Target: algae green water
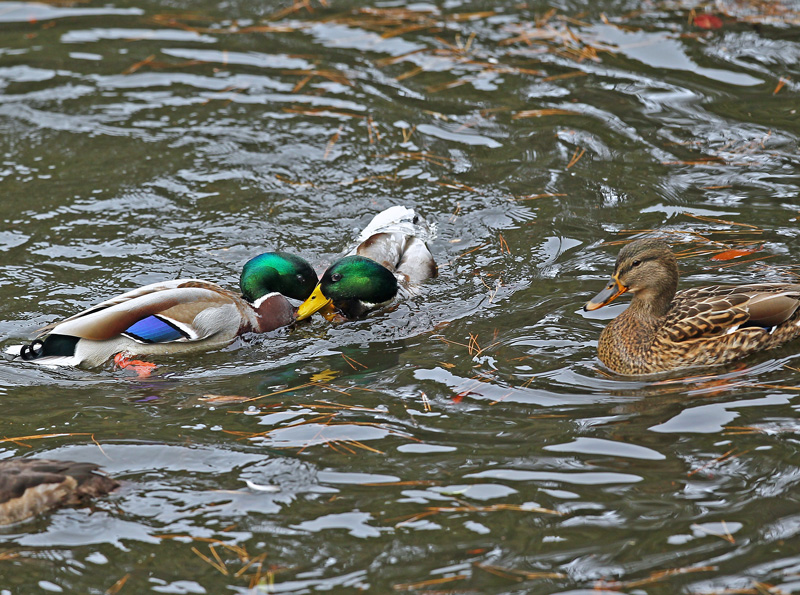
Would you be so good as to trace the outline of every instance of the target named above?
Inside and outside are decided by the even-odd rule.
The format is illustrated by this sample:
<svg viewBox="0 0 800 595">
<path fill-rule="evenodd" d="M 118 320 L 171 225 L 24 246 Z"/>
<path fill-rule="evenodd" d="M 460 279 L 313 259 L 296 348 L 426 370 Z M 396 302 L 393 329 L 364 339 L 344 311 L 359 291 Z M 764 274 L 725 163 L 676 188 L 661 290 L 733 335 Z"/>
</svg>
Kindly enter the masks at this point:
<svg viewBox="0 0 800 595">
<path fill-rule="evenodd" d="M 140 284 L 194 276 L 235 287 L 243 263 L 271 248 L 297 252 L 321 271 L 345 251 L 372 215 L 393 204 L 409 205 L 437 225 L 431 245 L 441 272 L 419 295 L 364 320 L 333 326 L 316 316 L 309 325 L 246 338 L 215 352 L 158 358 L 156 373 L 144 379 L 117 369 L 49 369 L 4 358 L 0 363 L 0 456 L 96 461 L 123 486 L 90 508 L 64 509 L 0 530 L 0 593 L 578 593 L 682 594 L 800 592 L 800 527 L 797 407 L 800 369 L 798 342 L 726 367 L 640 380 L 609 375 L 596 360 L 597 336 L 624 303 L 586 314 L 580 307 L 606 283 L 621 241 L 651 229 L 670 236 L 681 255 L 682 286 L 795 279 L 799 252 L 800 8 L 796 2 L 468 2 L 174 2 L 91 1 L 70 3 L 0 2 L 0 345 L 5 349 L 31 339 L 38 328 Z"/>
</svg>

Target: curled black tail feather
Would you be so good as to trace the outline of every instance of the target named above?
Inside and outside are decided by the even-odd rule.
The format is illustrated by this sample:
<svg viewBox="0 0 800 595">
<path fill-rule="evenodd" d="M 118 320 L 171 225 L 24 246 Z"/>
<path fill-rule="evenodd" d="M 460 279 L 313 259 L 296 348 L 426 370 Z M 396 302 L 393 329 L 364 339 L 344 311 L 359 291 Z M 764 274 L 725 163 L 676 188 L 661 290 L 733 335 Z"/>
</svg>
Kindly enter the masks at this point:
<svg viewBox="0 0 800 595">
<path fill-rule="evenodd" d="M 27 345 L 23 345 L 18 356 L 23 360 L 28 361 L 36 359 L 42 356 L 44 348 L 44 341 L 37 339 Z"/>
<path fill-rule="evenodd" d="M 19 355 L 22 360 L 29 361 L 51 356 L 58 357 L 70 357 L 75 355 L 75 350 L 80 338 L 67 335 L 54 334 L 50 334 L 42 340 L 37 338 L 28 345 L 23 345 Z"/>
</svg>

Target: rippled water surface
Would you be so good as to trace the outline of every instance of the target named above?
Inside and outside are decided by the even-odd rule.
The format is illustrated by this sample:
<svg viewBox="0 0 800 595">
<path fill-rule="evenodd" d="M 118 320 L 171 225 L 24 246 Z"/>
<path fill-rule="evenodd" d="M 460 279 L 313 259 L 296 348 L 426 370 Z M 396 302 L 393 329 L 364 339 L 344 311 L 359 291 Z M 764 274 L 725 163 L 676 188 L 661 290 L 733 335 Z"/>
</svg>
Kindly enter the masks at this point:
<svg viewBox="0 0 800 595">
<path fill-rule="evenodd" d="M 797 2 L 438 1 L 434 2 L 247 2 L 91 0 L 71 3 L 0 2 L 0 339 L 3 349 L 30 339 L 37 328 L 135 286 L 176 277 L 203 277 L 234 288 L 243 262 L 268 248 L 296 251 L 322 270 L 346 250 L 373 214 L 395 203 L 413 206 L 438 227 L 431 246 L 441 272 L 417 297 L 361 321 L 332 326 L 317 316 L 309 325 L 241 340 L 213 353 L 163 357 L 149 379 L 116 369 L 46 369 L 5 358 L 0 364 L 2 455 L 96 461 L 123 486 L 90 508 L 60 510 L 0 531 L 0 593 L 599 593 L 800 593 L 800 470 L 798 454 L 798 343 L 722 368 L 641 380 L 610 375 L 595 358 L 598 334 L 620 305 L 585 315 L 580 306 L 605 284 L 622 240 L 654 229 L 670 236 L 681 255 L 682 285 L 796 279 L 799 249 L 800 7 Z M 743 249 L 738 258 L 711 260 L 729 249 Z"/>
</svg>

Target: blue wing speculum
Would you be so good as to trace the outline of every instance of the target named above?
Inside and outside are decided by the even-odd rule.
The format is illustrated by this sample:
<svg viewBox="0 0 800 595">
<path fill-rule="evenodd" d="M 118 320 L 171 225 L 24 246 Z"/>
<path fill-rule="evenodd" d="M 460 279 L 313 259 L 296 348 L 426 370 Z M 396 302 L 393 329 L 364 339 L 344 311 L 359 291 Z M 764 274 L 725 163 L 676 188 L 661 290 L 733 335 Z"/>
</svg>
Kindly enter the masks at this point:
<svg viewBox="0 0 800 595">
<path fill-rule="evenodd" d="M 175 341 L 182 339 L 190 338 L 188 334 L 177 326 L 166 319 L 155 315 L 151 315 L 138 321 L 121 333 L 135 340 L 146 343 L 161 343 Z"/>
</svg>

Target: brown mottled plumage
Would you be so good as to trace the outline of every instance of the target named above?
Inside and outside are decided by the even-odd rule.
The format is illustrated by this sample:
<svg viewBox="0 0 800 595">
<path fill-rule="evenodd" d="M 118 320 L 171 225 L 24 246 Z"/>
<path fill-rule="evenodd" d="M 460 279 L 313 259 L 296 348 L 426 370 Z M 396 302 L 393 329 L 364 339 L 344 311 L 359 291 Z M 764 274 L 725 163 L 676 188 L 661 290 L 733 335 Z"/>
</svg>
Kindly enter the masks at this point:
<svg viewBox="0 0 800 595">
<path fill-rule="evenodd" d="M 615 372 L 628 375 L 648 374 L 694 366 L 723 364 L 752 353 L 776 347 L 800 335 L 800 284 L 770 283 L 735 286 L 713 286 L 686 289 L 676 293 L 678 281 L 677 261 L 668 244 L 656 239 L 640 239 L 630 243 L 620 251 L 612 278 L 607 287 L 585 305 L 585 310 L 594 310 L 607 304 L 624 292 L 632 292 L 634 296 L 630 306 L 606 326 L 599 338 L 598 355 L 602 362 Z"/>
<path fill-rule="evenodd" d="M 89 499 L 104 495 L 117 488 L 119 484 L 109 477 L 95 473 L 98 468 L 96 464 L 42 459 L 20 459 L 0 462 L 0 525 L 7 525 L 27 519 L 49 509 L 64 506 L 77 506 L 86 503 Z"/>
</svg>

